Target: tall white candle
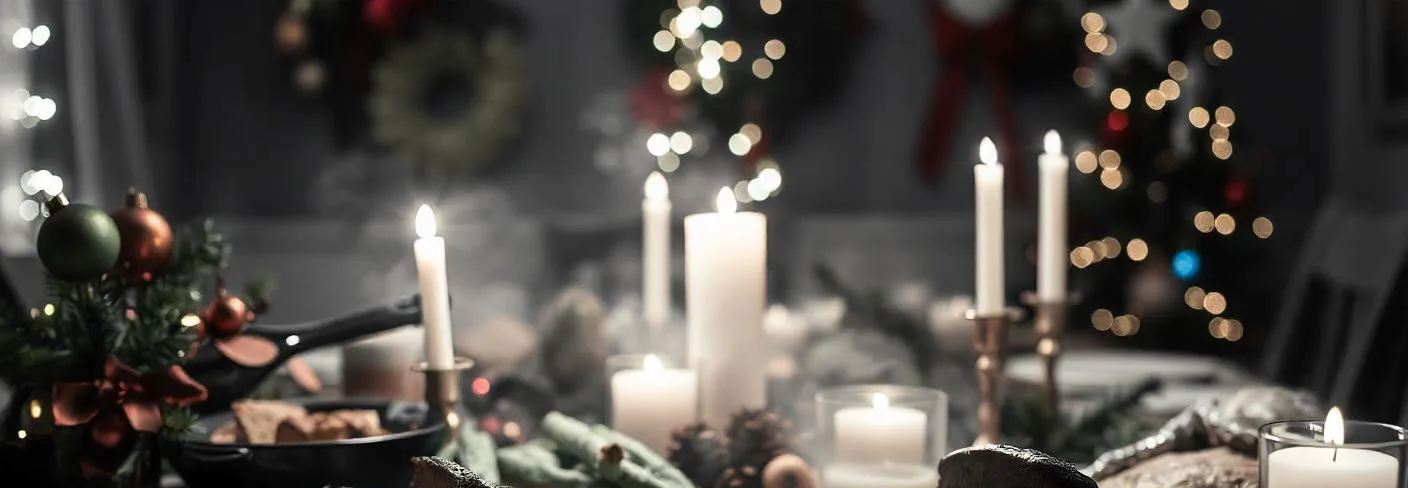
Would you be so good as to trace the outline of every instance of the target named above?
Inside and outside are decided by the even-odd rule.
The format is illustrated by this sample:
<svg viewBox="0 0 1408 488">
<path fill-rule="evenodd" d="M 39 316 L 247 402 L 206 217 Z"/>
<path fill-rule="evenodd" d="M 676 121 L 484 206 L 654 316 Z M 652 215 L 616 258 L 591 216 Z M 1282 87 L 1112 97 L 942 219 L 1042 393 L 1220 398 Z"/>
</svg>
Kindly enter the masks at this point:
<svg viewBox="0 0 1408 488">
<path fill-rule="evenodd" d="M 665 453 L 672 430 L 697 420 L 697 403 L 698 383 L 694 371 L 685 369 L 665 369 L 658 357 L 651 355 L 645 358 L 641 368 L 616 372 L 610 380 L 612 405 L 612 428 L 644 443 L 659 452 Z"/>
<path fill-rule="evenodd" d="M 414 244 L 414 248 L 421 294 L 421 306 L 425 331 L 426 359 L 430 369 L 451 369 L 454 361 L 444 239 L 436 235 L 437 226 L 434 214 L 429 205 L 421 205 L 415 219 L 416 231 L 419 237 Z"/>
<path fill-rule="evenodd" d="M 916 409 L 891 405 L 888 396 L 877 392 L 872 398 L 872 405 L 864 407 L 848 407 L 837 410 L 834 417 L 835 440 L 834 463 L 878 463 L 923 464 L 928 420 L 925 413 Z"/>
<path fill-rule="evenodd" d="M 981 143 L 979 152 L 981 164 L 974 166 L 976 230 L 976 312 L 983 315 L 1000 314 L 1005 307 L 1003 254 L 1003 190 L 1004 170 L 998 159 L 996 148 L 991 139 L 984 137 Z"/>
<path fill-rule="evenodd" d="M 1066 300 L 1066 281 L 1068 261 L 1067 242 L 1067 178 L 1069 163 L 1067 157 L 1061 153 L 1061 138 L 1053 129 L 1047 132 L 1044 138 L 1045 153 L 1039 156 L 1040 199 L 1038 245 L 1038 298 L 1044 302 L 1060 302 Z"/>
<path fill-rule="evenodd" d="M 824 488 L 934 488 L 938 485 L 939 477 L 935 467 L 921 465 L 865 464 L 840 464 L 826 467 L 821 475 Z"/>
<path fill-rule="evenodd" d="M 1320 488 L 1334 486 L 1362 488 L 1397 488 L 1399 475 L 1402 470 L 1397 459 L 1385 453 L 1369 450 L 1338 447 L 1344 445 L 1344 421 L 1338 408 L 1332 408 L 1327 417 L 1324 427 L 1324 447 L 1288 447 L 1270 453 L 1267 457 L 1267 480 L 1262 480 L 1264 488 Z"/>
<path fill-rule="evenodd" d="M 643 225 L 642 263 L 643 275 L 642 284 L 643 314 L 647 326 L 651 328 L 654 337 L 660 337 L 659 332 L 668 324 L 670 316 L 670 273 L 669 264 L 671 203 L 669 199 L 668 183 L 660 172 L 652 172 L 645 182 L 644 189 L 645 198 L 642 203 Z"/>
<path fill-rule="evenodd" d="M 730 189 L 725 186 L 717 196 L 718 212 L 689 215 L 685 218 L 686 294 L 689 361 L 700 373 L 700 413 L 703 420 L 715 425 L 725 425 L 733 412 L 742 408 L 762 408 L 766 402 L 764 313 L 766 293 L 766 219 L 761 213 L 736 211 L 736 202 Z"/>
</svg>

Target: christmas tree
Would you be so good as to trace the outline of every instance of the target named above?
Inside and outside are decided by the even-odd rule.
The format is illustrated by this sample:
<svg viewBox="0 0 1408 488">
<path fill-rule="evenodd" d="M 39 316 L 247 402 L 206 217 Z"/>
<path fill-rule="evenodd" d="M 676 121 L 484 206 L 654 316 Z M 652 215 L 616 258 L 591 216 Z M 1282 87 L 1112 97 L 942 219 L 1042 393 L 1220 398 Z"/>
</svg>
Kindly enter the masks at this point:
<svg viewBox="0 0 1408 488">
<path fill-rule="evenodd" d="M 1079 173 L 1071 180 L 1072 241 L 1077 243 L 1070 254 L 1074 283 L 1084 294 L 1073 314 L 1074 326 L 1088 323 L 1097 329 L 1146 344 L 1175 348 L 1206 350 L 1213 339 L 1235 343 L 1255 332 L 1242 324 L 1266 321 L 1252 278 L 1259 254 L 1273 231 L 1272 221 L 1257 211 L 1244 164 L 1234 155 L 1234 142 L 1241 142 L 1244 124 L 1237 124 L 1237 113 L 1215 83 L 1219 67 L 1233 61 L 1233 45 L 1221 35 L 1223 20 L 1217 9 L 1196 0 L 1122 0 L 1091 5 L 1079 20 L 1084 33 L 1083 58 L 1073 74 L 1074 82 L 1088 91 L 1094 103 L 1089 123 L 1098 128 L 1088 147 L 1078 147 L 1073 162 Z"/>
</svg>

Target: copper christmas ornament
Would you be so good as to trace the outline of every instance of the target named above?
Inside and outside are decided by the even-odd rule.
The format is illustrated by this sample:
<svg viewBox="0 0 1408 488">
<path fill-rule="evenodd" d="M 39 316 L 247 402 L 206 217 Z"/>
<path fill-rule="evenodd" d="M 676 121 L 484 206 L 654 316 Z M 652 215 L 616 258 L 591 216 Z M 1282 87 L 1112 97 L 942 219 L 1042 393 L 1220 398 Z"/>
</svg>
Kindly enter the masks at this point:
<svg viewBox="0 0 1408 488">
<path fill-rule="evenodd" d="M 173 231 L 170 225 L 162 215 L 148 207 L 145 194 L 132 190 L 127 196 L 125 207 L 112 212 L 110 216 L 117 226 L 120 238 L 120 247 L 119 256 L 111 273 L 127 282 L 147 281 L 164 270 L 171 261 L 174 247 Z"/>
</svg>

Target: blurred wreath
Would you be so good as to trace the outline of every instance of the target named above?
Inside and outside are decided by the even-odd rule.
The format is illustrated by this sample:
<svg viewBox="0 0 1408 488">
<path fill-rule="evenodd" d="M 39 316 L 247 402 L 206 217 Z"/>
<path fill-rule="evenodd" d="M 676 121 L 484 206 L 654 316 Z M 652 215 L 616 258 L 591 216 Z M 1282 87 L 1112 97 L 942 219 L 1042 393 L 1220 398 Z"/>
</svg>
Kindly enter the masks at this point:
<svg viewBox="0 0 1408 488">
<path fill-rule="evenodd" d="M 643 125 L 670 130 L 676 117 L 654 117 L 650 114 L 674 114 L 680 111 L 670 106 L 686 98 L 704 120 L 720 134 L 734 134 L 747 122 L 760 125 L 765 136 L 753 142 L 746 160 L 765 156 L 770 147 L 788 138 L 808 115 L 838 98 L 862 39 L 871 29 L 871 21 L 858 0 L 809 0 L 785 7 L 782 0 L 630 0 L 623 2 L 626 44 L 645 70 L 632 92 L 633 112 Z M 701 66 L 706 64 L 710 72 L 701 72 Z"/>
<path fill-rule="evenodd" d="M 421 168 L 457 173 L 475 173 L 483 170 L 506 145 L 519 135 L 522 126 L 525 101 L 525 74 L 522 45 L 505 29 L 494 29 L 480 39 L 442 28 L 426 30 L 414 40 L 394 46 L 375 68 L 373 90 L 368 103 L 373 138 L 380 143 L 395 149 L 406 161 Z"/>
</svg>

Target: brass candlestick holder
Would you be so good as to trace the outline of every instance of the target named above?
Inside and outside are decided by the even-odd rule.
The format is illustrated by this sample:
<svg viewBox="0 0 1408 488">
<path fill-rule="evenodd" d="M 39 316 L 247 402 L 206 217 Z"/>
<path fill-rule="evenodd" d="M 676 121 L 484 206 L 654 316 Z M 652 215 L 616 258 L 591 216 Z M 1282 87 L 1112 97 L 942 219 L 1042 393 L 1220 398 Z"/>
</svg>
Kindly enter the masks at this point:
<svg viewBox="0 0 1408 488">
<path fill-rule="evenodd" d="M 983 445 L 997 443 L 1000 438 L 1000 415 L 1001 401 L 1005 383 L 1003 373 L 1008 331 L 1012 322 L 1021 319 L 1021 310 L 1013 308 L 1008 308 L 995 313 L 980 313 L 975 310 L 970 310 L 965 313 L 965 318 L 975 323 L 974 348 L 978 355 L 976 366 L 980 397 L 978 412 L 979 433 L 974 445 Z"/>
<path fill-rule="evenodd" d="M 1036 352 L 1043 368 L 1042 387 L 1044 405 L 1049 414 L 1056 415 L 1060 413 L 1059 389 L 1056 380 L 1056 364 L 1062 351 L 1062 337 L 1065 332 L 1067 313 L 1071 300 L 1045 300 L 1037 297 L 1036 293 L 1028 293 L 1023 296 L 1024 302 L 1035 309 L 1035 317 L 1034 324 L 1037 335 Z"/>
<path fill-rule="evenodd" d="M 460 436 L 461 426 L 467 416 L 461 396 L 461 373 L 475 366 L 473 360 L 463 357 L 456 357 L 452 366 L 448 369 L 432 369 L 426 361 L 412 365 L 412 370 L 426 375 L 425 388 L 425 396 L 427 404 L 444 416 L 447 427 L 446 445 L 457 443 Z"/>
</svg>

